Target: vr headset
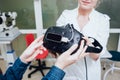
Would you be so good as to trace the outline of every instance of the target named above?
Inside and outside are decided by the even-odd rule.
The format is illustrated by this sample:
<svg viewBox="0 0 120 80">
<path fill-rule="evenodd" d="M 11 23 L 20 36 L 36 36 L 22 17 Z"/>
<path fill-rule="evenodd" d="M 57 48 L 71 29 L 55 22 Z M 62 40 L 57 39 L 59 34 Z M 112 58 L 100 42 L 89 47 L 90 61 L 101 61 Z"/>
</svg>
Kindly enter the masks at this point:
<svg viewBox="0 0 120 80">
<path fill-rule="evenodd" d="M 45 34 L 43 39 L 43 43 L 44 47 L 45 47 L 50 51 L 53 53 L 57 53 L 60 54 L 64 52 L 70 48 L 73 44 L 80 44 L 81 40 L 85 40 L 82 38 L 85 36 L 83 34 L 79 32 L 75 29 L 74 28 L 72 24 L 68 24 L 65 26 L 53 26 L 47 29 L 46 33 Z M 88 46 L 88 49 L 87 47 L 86 52 L 95 53 L 100 53 L 102 51 L 103 47 L 101 45 L 95 38 L 90 37 L 88 37 L 92 39 L 92 43 L 94 46 L 95 47 L 91 46 Z M 79 45 L 77 48 L 72 54 L 76 52 L 79 47 Z M 85 45 L 86 45 L 86 41 L 85 41 Z"/>
</svg>

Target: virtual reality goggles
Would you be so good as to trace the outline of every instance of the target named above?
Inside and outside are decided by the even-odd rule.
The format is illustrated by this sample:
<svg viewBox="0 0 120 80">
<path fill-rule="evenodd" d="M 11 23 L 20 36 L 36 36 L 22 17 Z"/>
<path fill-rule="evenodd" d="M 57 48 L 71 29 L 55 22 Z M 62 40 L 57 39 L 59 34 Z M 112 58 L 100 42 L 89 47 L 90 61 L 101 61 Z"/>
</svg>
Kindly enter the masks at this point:
<svg viewBox="0 0 120 80">
<path fill-rule="evenodd" d="M 43 39 L 43 43 L 44 47 L 45 47 L 52 52 L 55 53 L 61 54 L 62 53 L 69 49 L 73 44 L 80 44 L 81 40 L 85 40 L 82 38 L 85 36 L 83 34 L 79 32 L 75 29 L 74 28 L 72 24 L 70 24 L 72 25 L 68 24 L 65 26 L 53 26 L 48 28 L 45 34 Z M 91 46 L 88 46 L 88 49 L 87 47 L 86 52 L 99 53 L 101 52 L 103 48 L 99 42 L 95 39 L 91 37 L 88 37 L 92 39 L 92 43 L 94 46 L 95 47 Z M 72 53 L 76 52 L 79 47 L 78 45 L 78 48 Z M 85 45 L 86 45 L 86 41 L 85 41 Z"/>
</svg>

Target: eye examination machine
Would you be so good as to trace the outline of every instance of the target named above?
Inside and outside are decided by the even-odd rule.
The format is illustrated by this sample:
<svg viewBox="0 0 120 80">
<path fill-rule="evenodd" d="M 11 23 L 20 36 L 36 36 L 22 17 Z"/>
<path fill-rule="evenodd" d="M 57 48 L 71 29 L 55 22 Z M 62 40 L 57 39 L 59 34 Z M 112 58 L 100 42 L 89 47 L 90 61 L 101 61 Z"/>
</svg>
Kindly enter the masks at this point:
<svg viewBox="0 0 120 80">
<path fill-rule="evenodd" d="M 14 62 L 16 57 L 15 52 L 12 47 L 12 41 L 16 38 L 21 34 L 19 30 L 16 26 L 16 21 L 17 13 L 15 12 L 1 12 L 0 15 L 0 43 L 2 46 L 3 44 L 6 50 L 5 49 L 5 53 L 1 53 L 6 57 L 3 58 L 7 61 L 8 65 L 12 65 Z"/>
<path fill-rule="evenodd" d="M 0 13 L 0 40 L 10 40 L 14 37 L 15 37 L 20 34 L 20 33 L 17 27 L 15 27 L 16 23 L 16 21 L 17 13 L 15 12 L 7 12 L 9 13 L 2 12 L 4 13 Z"/>
</svg>

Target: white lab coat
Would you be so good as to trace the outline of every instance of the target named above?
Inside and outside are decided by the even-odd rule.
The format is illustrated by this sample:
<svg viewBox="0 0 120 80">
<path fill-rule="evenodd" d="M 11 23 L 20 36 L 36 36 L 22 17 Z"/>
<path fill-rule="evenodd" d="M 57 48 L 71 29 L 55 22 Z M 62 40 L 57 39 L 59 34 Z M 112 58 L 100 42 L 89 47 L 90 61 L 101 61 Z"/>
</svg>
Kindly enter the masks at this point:
<svg viewBox="0 0 120 80">
<path fill-rule="evenodd" d="M 56 23 L 57 26 L 60 26 L 65 25 L 69 23 L 74 25 L 74 28 L 81 32 L 83 35 L 92 37 L 96 39 L 100 42 L 103 47 L 103 49 L 101 53 L 100 53 L 101 55 L 105 53 L 106 49 L 106 45 L 108 40 L 109 34 L 109 29 L 110 25 L 109 22 L 110 18 L 105 14 L 103 14 L 99 12 L 94 9 L 92 11 L 89 16 L 90 21 L 84 26 L 82 30 L 80 29 L 78 24 L 77 21 L 78 12 L 78 8 L 71 10 L 64 10 L 58 19 Z M 70 66 L 63 70 L 67 73 L 66 74 L 64 80 L 86 80 L 86 72 L 85 63 L 84 59 L 81 59 L 81 60 L 74 64 Z M 87 65 L 87 74 L 88 80 L 101 80 L 101 71 L 100 58 L 96 61 L 93 60 L 93 59 L 88 56 L 86 57 Z M 80 79 L 74 79 L 74 77 L 78 78 Z M 70 79 L 67 78 L 72 78 Z"/>
</svg>

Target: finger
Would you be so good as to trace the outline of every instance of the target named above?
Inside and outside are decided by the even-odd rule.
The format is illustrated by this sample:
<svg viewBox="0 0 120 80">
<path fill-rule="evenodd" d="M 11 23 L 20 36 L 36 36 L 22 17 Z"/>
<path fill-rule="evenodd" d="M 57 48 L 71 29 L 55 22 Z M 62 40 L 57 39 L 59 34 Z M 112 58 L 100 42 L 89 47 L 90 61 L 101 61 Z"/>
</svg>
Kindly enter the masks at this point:
<svg viewBox="0 0 120 80">
<path fill-rule="evenodd" d="M 79 58 L 83 57 L 89 54 L 87 53 L 85 53 L 85 52 L 88 47 L 89 46 L 85 46 L 81 53 L 80 55 L 79 53 Z"/>
<path fill-rule="evenodd" d="M 83 39 L 88 40 L 88 38 L 89 37 L 86 36 L 82 37 Z"/>
<path fill-rule="evenodd" d="M 43 42 L 43 41 L 40 42 L 36 44 L 33 44 L 27 47 L 30 49 L 31 49 L 35 50 L 41 46 L 42 46 Z"/>
<path fill-rule="evenodd" d="M 88 45 L 92 43 L 89 39 L 89 38 L 85 36 L 85 37 L 82 38 L 85 39 L 87 43 L 86 44 Z"/>
<path fill-rule="evenodd" d="M 29 46 L 27 49 L 31 50 L 30 56 L 31 55 L 33 55 L 36 51 L 37 50 L 42 46 L 43 42 L 39 42 L 38 44 Z"/>
<path fill-rule="evenodd" d="M 47 50 L 42 44 L 39 49 L 41 49 L 45 51 Z"/>
<path fill-rule="evenodd" d="M 42 41 L 38 43 L 33 46 L 30 47 L 34 47 L 34 51 L 43 46 L 42 43 L 43 45 L 43 41 Z"/>
<path fill-rule="evenodd" d="M 28 62 L 30 62 L 35 59 L 35 58 L 38 54 L 42 54 L 43 52 L 43 51 L 39 49 L 35 52 L 34 53 L 34 54 L 30 56 L 30 57 L 25 60 Z"/>
<path fill-rule="evenodd" d="M 41 35 L 39 39 L 38 40 L 39 43 L 42 39 L 43 42 L 44 35 Z"/>
<path fill-rule="evenodd" d="M 81 58 L 84 56 L 82 54 L 86 51 L 87 47 L 86 45 L 84 49 L 83 46 L 84 48 L 84 41 L 81 41 L 81 45 L 77 52 L 69 57 L 76 62 L 77 61 Z M 86 55 L 86 54 L 85 53 L 85 55 Z"/>
<path fill-rule="evenodd" d="M 85 53 L 85 52 L 88 47 L 87 44 L 83 49 L 81 53 L 81 54 Z"/>
<path fill-rule="evenodd" d="M 41 36 L 34 40 L 32 44 L 32 45 L 40 42 L 44 40 L 43 39 L 44 35 L 41 35 Z"/>
<path fill-rule="evenodd" d="M 83 40 L 82 39 L 79 50 L 82 50 L 84 46 L 85 41 Z"/>
<path fill-rule="evenodd" d="M 82 40 L 79 48 L 75 54 L 72 54 L 78 57 L 81 53 L 82 49 L 83 51 L 84 44 L 84 40 Z"/>
<path fill-rule="evenodd" d="M 66 51 L 63 53 L 67 53 L 68 55 L 72 53 L 74 50 L 75 52 L 75 50 L 78 46 L 78 44 L 75 44 Z"/>
</svg>

